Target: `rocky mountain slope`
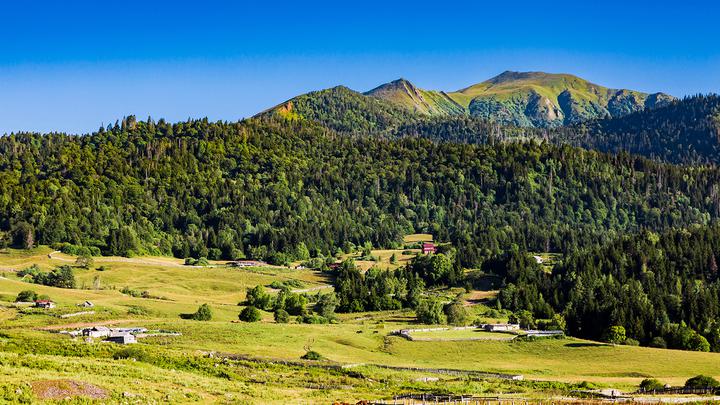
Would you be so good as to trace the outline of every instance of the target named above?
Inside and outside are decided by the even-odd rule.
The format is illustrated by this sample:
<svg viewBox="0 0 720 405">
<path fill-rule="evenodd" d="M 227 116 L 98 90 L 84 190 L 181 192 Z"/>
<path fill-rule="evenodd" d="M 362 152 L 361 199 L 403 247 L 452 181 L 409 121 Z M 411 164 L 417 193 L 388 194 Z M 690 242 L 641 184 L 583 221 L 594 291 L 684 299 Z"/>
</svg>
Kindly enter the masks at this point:
<svg viewBox="0 0 720 405">
<path fill-rule="evenodd" d="M 438 117 L 467 116 L 492 120 L 500 124 L 522 127 L 550 128 L 573 124 L 597 118 L 618 118 L 634 112 L 666 105 L 675 98 L 663 93 L 649 94 L 627 89 L 612 89 L 598 85 L 572 75 L 535 72 L 513 72 L 507 71 L 493 78 L 457 91 L 450 92 L 421 89 L 404 78 L 384 84 L 364 93 L 359 93 L 342 86 L 300 95 L 270 110 L 291 117 L 301 117 L 320 121 L 338 130 L 357 132 L 362 131 L 377 132 L 399 124 L 429 116 Z"/>
</svg>

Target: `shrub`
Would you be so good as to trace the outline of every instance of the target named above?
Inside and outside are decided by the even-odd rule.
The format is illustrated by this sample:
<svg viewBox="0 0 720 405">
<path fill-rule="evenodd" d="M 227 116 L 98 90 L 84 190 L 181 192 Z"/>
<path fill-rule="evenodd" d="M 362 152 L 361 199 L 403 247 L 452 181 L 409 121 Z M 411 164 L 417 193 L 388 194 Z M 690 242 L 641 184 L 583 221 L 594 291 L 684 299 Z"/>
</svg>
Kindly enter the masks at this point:
<svg viewBox="0 0 720 405">
<path fill-rule="evenodd" d="M 608 328 L 603 336 L 603 340 L 606 342 L 616 344 L 621 344 L 627 340 L 626 331 L 624 327 L 616 325 Z"/>
<path fill-rule="evenodd" d="M 127 311 L 128 315 L 134 315 L 145 316 L 149 315 L 149 311 L 145 307 L 134 305 L 130 305 Z"/>
<path fill-rule="evenodd" d="M 298 316 L 298 320 L 305 324 L 325 324 L 330 323 L 328 319 L 318 315 L 314 314 L 305 314 L 307 315 Z"/>
<path fill-rule="evenodd" d="M 444 312 L 446 316 L 448 323 L 452 325 L 459 326 L 465 326 L 468 320 L 468 315 L 467 311 L 461 302 L 457 300 L 444 306 Z"/>
<path fill-rule="evenodd" d="M 664 388 L 664 386 L 661 382 L 656 379 L 652 379 L 648 378 L 649 379 L 645 379 L 640 383 L 639 388 L 643 391 L 648 391 L 659 390 Z"/>
<path fill-rule="evenodd" d="M 262 316 L 260 312 L 256 307 L 252 306 L 247 306 L 240 312 L 239 316 L 239 320 L 246 322 L 257 322 L 261 320 Z"/>
<path fill-rule="evenodd" d="M 639 346 L 640 344 L 640 342 L 638 340 L 630 338 L 627 338 L 624 343 L 624 345 L 631 346 Z"/>
<path fill-rule="evenodd" d="M 649 343 L 650 348 L 651 347 L 664 349 L 667 348 L 667 344 L 664 338 L 657 336 L 658 337 L 654 337 Z"/>
<path fill-rule="evenodd" d="M 134 359 L 138 361 L 149 361 L 150 357 L 147 352 L 143 349 L 139 347 L 135 346 L 136 347 L 130 347 L 119 350 L 113 355 L 113 359 L 117 360 L 124 359 Z"/>
<path fill-rule="evenodd" d="M 319 296 L 318 300 L 316 304 L 316 308 L 322 317 L 329 319 L 333 319 L 335 316 L 335 311 L 339 303 L 339 302 L 335 293 L 327 293 Z"/>
<path fill-rule="evenodd" d="M 300 359 L 317 361 L 324 359 L 323 358 L 318 352 L 312 350 L 308 350 Z"/>
<path fill-rule="evenodd" d="M 720 387 L 720 383 L 715 378 L 708 376 L 702 375 L 698 375 L 687 380 L 684 387 L 691 388 L 716 388 Z"/>
<path fill-rule="evenodd" d="M 290 316 L 288 312 L 283 309 L 276 309 L 274 313 L 274 319 L 276 323 L 289 323 L 290 321 Z"/>
<path fill-rule="evenodd" d="M 246 305 L 251 306 L 265 310 L 269 309 L 271 306 L 271 296 L 267 294 L 263 286 L 257 285 L 254 287 L 246 289 Z"/>
<path fill-rule="evenodd" d="M 15 302 L 32 302 L 36 300 L 38 296 L 36 292 L 31 290 L 25 290 L 20 292 L 15 300 Z"/>
<path fill-rule="evenodd" d="M 443 303 L 436 299 L 429 300 L 423 300 L 419 302 L 415 310 L 418 321 L 425 324 L 442 324 L 446 323 L 446 317 L 443 311 Z"/>
<path fill-rule="evenodd" d="M 533 316 L 532 312 L 526 310 L 522 310 L 517 312 L 510 315 L 509 318 L 509 323 L 519 324 L 521 328 L 526 329 L 534 329 L 536 326 L 535 320 Z"/>
<path fill-rule="evenodd" d="M 91 256 L 87 255 L 84 255 L 77 257 L 75 264 L 76 266 L 81 268 L 88 269 L 94 264 L 94 260 Z"/>
<path fill-rule="evenodd" d="M 204 321 L 210 321 L 212 318 L 212 310 L 209 305 L 205 303 L 200 306 L 197 311 L 193 314 L 192 318 L 193 320 Z"/>
</svg>

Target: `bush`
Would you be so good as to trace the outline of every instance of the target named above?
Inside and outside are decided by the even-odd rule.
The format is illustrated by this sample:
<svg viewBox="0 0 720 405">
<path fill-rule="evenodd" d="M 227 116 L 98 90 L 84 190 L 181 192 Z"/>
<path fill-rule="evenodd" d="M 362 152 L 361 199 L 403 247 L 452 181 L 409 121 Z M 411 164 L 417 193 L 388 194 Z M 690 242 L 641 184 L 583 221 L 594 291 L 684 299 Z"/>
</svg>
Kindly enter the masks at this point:
<svg viewBox="0 0 720 405">
<path fill-rule="evenodd" d="M 317 361 L 324 359 L 323 358 L 318 352 L 312 350 L 308 350 L 300 359 Z"/>
<path fill-rule="evenodd" d="M 134 305 L 130 305 L 127 311 L 128 316 L 129 315 L 149 316 L 149 312 L 147 308 L 140 306 Z"/>
<path fill-rule="evenodd" d="M 468 319 L 468 315 L 467 311 L 461 302 L 457 300 L 444 306 L 444 312 L 446 316 L 448 323 L 452 325 L 459 326 L 466 326 Z"/>
<path fill-rule="evenodd" d="M 203 321 L 210 321 L 212 318 L 212 311 L 209 305 L 205 303 L 200 306 L 196 312 L 192 315 L 192 319 L 194 320 Z"/>
<path fill-rule="evenodd" d="M 661 348 L 663 349 L 667 348 L 667 344 L 664 338 L 658 336 L 656 337 L 655 337 L 649 342 L 649 346 L 655 348 Z"/>
<path fill-rule="evenodd" d="M 616 325 L 608 328 L 603 337 L 603 341 L 614 344 L 621 344 L 627 340 L 626 331 L 624 327 Z"/>
<path fill-rule="evenodd" d="M 259 285 L 251 288 L 246 289 L 246 301 L 247 306 L 251 306 L 265 310 L 269 309 L 271 306 L 271 296 L 267 294 L 263 286 Z"/>
<path fill-rule="evenodd" d="M 81 268 L 88 269 L 92 266 L 94 265 L 94 260 L 92 256 L 87 255 L 83 255 L 78 257 L 77 258 L 75 264 L 76 266 Z"/>
<path fill-rule="evenodd" d="M 664 386 L 661 382 L 656 379 L 652 379 L 648 378 L 649 379 L 644 379 L 640 384 L 639 386 L 640 390 L 644 391 L 648 391 L 659 390 L 664 388 Z"/>
<path fill-rule="evenodd" d="M 15 302 L 33 302 L 38 299 L 37 298 L 38 296 L 36 292 L 31 290 L 25 290 L 20 292 L 15 300 Z"/>
<path fill-rule="evenodd" d="M 694 377 L 687 380 L 685 384 L 685 388 L 716 388 L 720 387 L 720 383 L 715 378 L 708 376 L 703 375 L 699 375 Z"/>
<path fill-rule="evenodd" d="M 274 319 L 276 323 L 289 323 L 290 321 L 290 316 L 288 312 L 283 309 L 276 309 L 274 313 Z"/>
<path fill-rule="evenodd" d="M 256 307 L 252 306 L 247 306 L 240 312 L 239 316 L 239 320 L 246 322 L 257 322 L 261 320 L 262 316 L 260 312 Z"/>
<path fill-rule="evenodd" d="M 314 314 L 305 314 L 307 315 L 298 316 L 298 320 L 302 322 L 299 323 L 310 324 L 325 324 L 330 323 L 328 319 L 318 315 Z"/>
<path fill-rule="evenodd" d="M 423 300 L 419 302 L 415 310 L 417 319 L 420 323 L 427 324 L 442 324 L 446 323 L 446 317 L 443 310 L 443 306 L 442 302 L 436 299 L 429 300 Z"/>
<path fill-rule="evenodd" d="M 630 338 L 627 338 L 623 344 L 629 346 L 639 346 L 640 344 L 640 342 L 638 340 Z"/>
</svg>

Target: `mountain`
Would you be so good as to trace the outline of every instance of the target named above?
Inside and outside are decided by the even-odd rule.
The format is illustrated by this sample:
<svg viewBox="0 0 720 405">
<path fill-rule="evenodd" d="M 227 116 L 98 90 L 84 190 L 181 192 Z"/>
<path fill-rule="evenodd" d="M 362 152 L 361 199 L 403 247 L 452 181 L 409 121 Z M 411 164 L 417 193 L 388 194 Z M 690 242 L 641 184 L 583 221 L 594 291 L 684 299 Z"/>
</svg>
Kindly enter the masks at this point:
<svg viewBox="0 0 720 405">
<path fill-rule="evenodd" d="M 591 83 L 576 76 L 565 74 L 551 74 L 540 72 L 513 72 L 507 71 L 489 80 L 449 94 L 453 100 L 466 107 L 470 115 L 492 119 L 500 123 L 532 127 L 553 127 L 572 124 L 596 118 L 619 117 L 633 112 L 664 105 L 674 98 L 662 93 L 648 94 L 626 89 L 611 89 Z"/>
<path fill-rule="evenodd" d="M 380 86 L 363 94 L 368 96 L 388 101 L 395 105 L 400 106 L 413 112 L 431 115 L 466 115 L 467 108 L 459 104 L 445 92 L 439 91 L 429 91 L 418 88 L 408 81 L 404 79 L 399 79 Z"/>
<path fill-rule="evenodd" d="M 319 122 L 326 126 L 339 132 L 350 133 L 375 134 L 385 132 L 402 124 L 414 121 L 422 117 L 397 104 L 381 99 L 366 96 L 343 86 L 338 86 L 332 88 L 303 94 L 259 114 L 260 117 L 277 115 L 286 119 L 294 120 L 303 119 Z"/>
<path fill-rule="evenodd" d="M 572 75 L 537 72 L 513 72 L 507 71 L 489 80 L 452 92 L 421 89 L 406 79 L 399 79 L 379 86 L 365 93 L 361 93 L 342 87 L 304 94 L 270 110 L 284 113 L 289 107 L 299 116 L 320 121 L 336 130 L 351 132 L 379 132 L 390 128 L 397 123 L 429 116 L 468 116 L 491 120 L 501 124 L 523 127 L 549 128 L 574 124 L 595 118 L 616 118 L 635 112 L 666 105 L 675 98 L 663 93 L 650 94 L 624 89 L 612 89 L 597 85 Z"/>
</svg>

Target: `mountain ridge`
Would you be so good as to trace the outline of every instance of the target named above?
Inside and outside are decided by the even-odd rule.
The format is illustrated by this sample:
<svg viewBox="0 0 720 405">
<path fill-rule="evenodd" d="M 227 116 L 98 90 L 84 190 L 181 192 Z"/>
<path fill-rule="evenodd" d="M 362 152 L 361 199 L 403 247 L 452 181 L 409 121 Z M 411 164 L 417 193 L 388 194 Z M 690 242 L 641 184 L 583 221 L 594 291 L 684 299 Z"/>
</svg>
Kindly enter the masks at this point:
<svg viewBox="0 0 720 405">
<path fill-rule="evenodd" d="M 293 116 L 315 119 L 336 108 L 353 116 L 349 120 L 358 124 L 358 117 L 369 119 L 370 123 L 362 122 L 357 129 L 345 124 L 333 127 L 340 130 L 382 130 L 386 125 L 376 125 L 377 119 L 371 117 L 375 110 L 382 110 L 384 124 L 392 125 L 392 115 L 402 116 L 403 120 L 413 119 L 408 116 L 468 116 L 491 120 L 503 125 L 522 127 L 551 128 L 570 125 L 599 118 L 617 118 L 628 114 L 669 104 L 675 98 L 663 92 L 646 93 L 628 89 L 613 89 L 596 84 L 571 74 L 506 71 L 487 80 L 454 91 L 432 90 L 423 89 L 403 77 L 383 84 L 365 92 L 357 92 L 342 85 L 300 95 L 261 114 L 273 111 L 285 114 L 283 107 L 302 100 L 300 108 L 296 108 Z M 357 109 L 370 106 L 370 112 Z M 334 121 L 341 122 L 343 118 L 333 117 Z M 332 99 L 331 93 L 340 99 Z"/>
</svg>

